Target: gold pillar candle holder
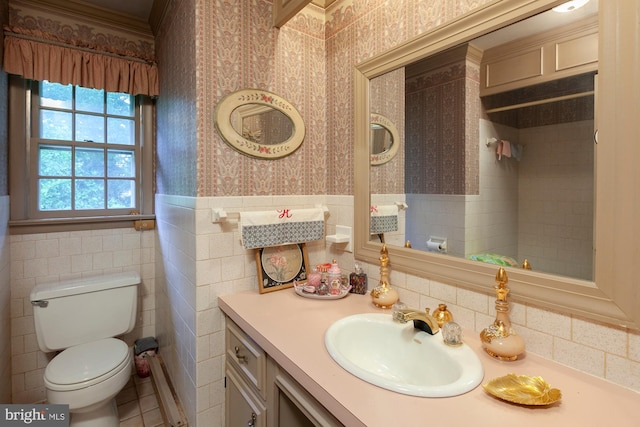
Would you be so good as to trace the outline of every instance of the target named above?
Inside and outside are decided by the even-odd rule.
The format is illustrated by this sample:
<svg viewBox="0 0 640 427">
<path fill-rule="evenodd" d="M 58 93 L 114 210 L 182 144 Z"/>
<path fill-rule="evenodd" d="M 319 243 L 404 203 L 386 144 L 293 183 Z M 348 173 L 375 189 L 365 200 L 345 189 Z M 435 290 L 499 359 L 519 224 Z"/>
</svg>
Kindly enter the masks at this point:
<svg viewBox="0 0 640 427">
<path fill-rule="evenodd" d="M 513 329 L 508 315 L 509 309 L 509 304 L 507 301 L 507 297 L 509 290 L 506 286 L 508 279 L 506 271 L 501 267 L 496 275 L 496 281 L 497 285 L 494 288 L 496 292 L 497 298 L 495 302 L 496 318 L 493 324 L 483 330 L 480 334 L 483 349 L 490 355 L 500 360 L 512 361 L 517 359 L 519 355 L 523 353 L 525 349 L 525 344 L 523 338 L 518 335 Z"/>
<path fill-rule="evenodd" d="M 391 308 L 395 302 L 399 299 L 397 291 L 391 288 L 388 277 L 389 277 L 389 270 L 388 266 L 389 260 L 386 244 L 383 244 L 380 253 L 379 262 L 380 260 L 380 282 L 371 292 L 372 300 L 373 304 L 381 308 Z"/>
</svg>

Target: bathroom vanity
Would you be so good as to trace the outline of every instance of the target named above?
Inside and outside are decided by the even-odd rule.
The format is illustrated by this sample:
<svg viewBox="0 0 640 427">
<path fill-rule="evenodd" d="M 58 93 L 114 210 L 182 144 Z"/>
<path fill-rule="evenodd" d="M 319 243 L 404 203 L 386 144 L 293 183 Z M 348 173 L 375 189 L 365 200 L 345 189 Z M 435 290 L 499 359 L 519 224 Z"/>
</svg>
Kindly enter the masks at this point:
<svg viewBox="0 0 640 427">
<path fill-rule="evenodd" d="M 225 368 L 226 388 L 225 397 L 226 425 L 230 427 L 244 425 L 252 427 L 265 426 L 309 426 L 320 425 L 330 427 L 343 425 L 305 390 L 271 357 L 229 318 L 227 318 L 225 332 Z"/>
<path fill-rule="evenodd" d="M 277 426 L 286 424 L 277 420 L 276 416 L 302 416 L 324 425 L 375 426 L 406 425 L 442 420 L 451 425 L 495 426 L 500 425 L 538 426 L 543 425 L 612 425 L 632 427 L 637 425 L 637 404 L 640 400 L 640 394 L 593 376 L 571 369 L 530 353 L 520 360 L 512 362 L 502 362 L 492 358 L 482 351 L 477 332 L 465 331 L 464 341 L 476 351 L 482 362 L 485 373 L 483 382 L 509 374 L 540 376 L 553 387 L 562 390 L 562 401 L 549 406 L 531 407 L 508 403 L 490 395 L 480 386 L 463 395 L 447 398 L 422 398 L 395 393 L 364 382 L 341 368 L 329 355 L 324 346 L 324 333 L 333 322 L 352 314 L 390 312 L 373 306 L 369 295 L 350 294 L 346 298 L 326 301 L 302 298 L 291 289 L 263 294 L 251 291 L 220 297 L 219 304 L 226 317 L 227 425 Z M 251 423 L 254 412 L 257 420 Z"/>
</svg>

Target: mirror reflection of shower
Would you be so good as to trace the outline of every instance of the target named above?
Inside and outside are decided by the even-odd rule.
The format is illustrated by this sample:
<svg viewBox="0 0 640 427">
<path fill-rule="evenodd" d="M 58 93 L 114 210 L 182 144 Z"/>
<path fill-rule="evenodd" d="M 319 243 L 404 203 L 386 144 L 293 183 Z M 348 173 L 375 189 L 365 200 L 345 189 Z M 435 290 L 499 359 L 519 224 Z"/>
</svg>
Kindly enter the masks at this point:
<svg viewBox="0 0 640 427">
<path fill-rule="evenodd" d="M 543 28 L 541 23 L 558 19 L 538 16 L 523 21 L 526 33 L 515 33 L 512 25 L 503 36 L 496 32 L 371 80 L 371 111 L 403 113 L 394 117 L 401 136 L 402 168 L 395 173 L 371 167 L 371 203 L 384 204 L 386 199 L 404 200 L 410 208 L 398 215 L 398 236 L 386 234 L 387 244 L 400 245 L 409 240 L 413 249 L 427 250 L 430 235 L 448 239 L 448 255 L 472 259 L 493 260 L 520 267 L 525 258 L 534 270 L 589 280 L 593 278 L 593 250 L 595 148 L 593 143 L 595 79 L 597 71 L 597 5 L 590 5 L 577 11 L 587 27 L 594 26 L 593 35 L 587 35 L 587 50 L 595 52 L 594 60 L 580 71 L 526 86 L 499 82 L 504 87 L 481 86 L 487 61 L 498 56 L 502 45 L 525 36 L 532 39 Z M 500 79 L 499 69 L 492 69 L 491 79 Z"/>
</svg>

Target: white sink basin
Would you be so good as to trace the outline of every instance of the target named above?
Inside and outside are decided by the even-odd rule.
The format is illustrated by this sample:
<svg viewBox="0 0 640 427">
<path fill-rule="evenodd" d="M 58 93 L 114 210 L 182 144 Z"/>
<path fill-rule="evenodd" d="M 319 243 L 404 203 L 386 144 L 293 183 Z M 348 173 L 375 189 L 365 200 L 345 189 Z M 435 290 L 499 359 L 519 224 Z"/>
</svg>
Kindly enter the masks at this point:
<svg viewBox="0 0 640 427">
<path fill-rule="evenodd" d="M 360 314 L 346 317 L 335 322 L 327 330 L 325 336 L 325 345 L 332 358 L 343 368 L 357 377 L 374 385 L 396 392 L 409 395 L 425 397 L 448 397 L 463 394 L 477 387 L 482 381 L 484 373 L 480 360 L 474 351 L 466 344 L 456 347 L 447 346 L 443 341 L 441 332 L 433 336 L 414 328 L 412 321 L 404 324 L 393 321 L 390 314 Z"/>
</svg>

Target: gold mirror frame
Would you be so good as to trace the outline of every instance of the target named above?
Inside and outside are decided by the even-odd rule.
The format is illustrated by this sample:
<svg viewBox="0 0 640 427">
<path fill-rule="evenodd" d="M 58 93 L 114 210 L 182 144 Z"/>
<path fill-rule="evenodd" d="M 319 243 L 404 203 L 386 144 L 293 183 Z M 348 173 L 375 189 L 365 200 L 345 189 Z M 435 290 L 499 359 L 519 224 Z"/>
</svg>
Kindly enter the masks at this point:
<svg viewBox="0 0 640 427">
<path fill-rule="evenodd" d="M 371 154 L 371 165 L 378 165 L 386 163 L 393 159 L 393 158 L 397 153 L 401 144 L 399 133 L 394 123 L 386 116 L 376 113 L 371 113 L 370 125 L 378 125 L 382 127 L 390 133 L 392 141 L 390 148 L 380 153 Z"/>
<path fill-rule="evenodd" d="M 515 268 L 508 269 L 513 298 L 518 301 L 561 312 L 574 314 L 594 320 L 634 328 L 640 327 L 640 292 L 636 289 L 638 280 L 635 268 L 640 250 L 640 192 L 640 169 L 636 166 L 640 154 L 640 147 L 637 143 L 640 130 L 640 82 L 633 73 L 640 67 L 640 46 L 633 43 L 640 35 L 633 17 L 640 15 L 640 3 L 623 0 L 599 1 L 599 85 L 596 98 L 598 131 L 596 187 L 595 236 L 596 248 L 595 281 L 591 282 Z M 354 166 L 355 172 L 354 197 L 355 259 L 377 264 L 381 244 L 369 240 L 369 113 L 370 98 L 369 80 L 380 75 L 553 7 L 565 2 L 556 0 L 498 0 L 359 64 L 354 73 Z M 448 283 L 488 294 L 492 293 L 496 266 L 459 258 L 399 247 L 388 247 L 393 270 Z"/>
<path fill-rule="evenodd" d="M 289 155 L 299 148 L 305 138 L 305 126 L 301 115 L 293 105 L 283 98 L 273 93 L 258 89 L 244 89 L 225 96 L 218 104 L 214 114 L 216 128 L 224 140 L 233 148 L 241 153 L 257 158 L 268 159 L 278 159 Z M 237 132 L 232 123 L 232 114 L 236 109 L 249 105 L 269 107 L 279 111 L 286 115 L 293 122 L 293 133 L 287 140 L 277 144 L 263 144 L 247 138 Z"/>
</svg>

